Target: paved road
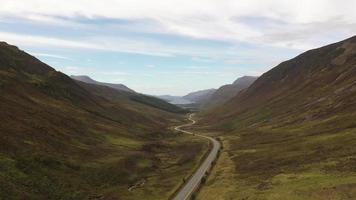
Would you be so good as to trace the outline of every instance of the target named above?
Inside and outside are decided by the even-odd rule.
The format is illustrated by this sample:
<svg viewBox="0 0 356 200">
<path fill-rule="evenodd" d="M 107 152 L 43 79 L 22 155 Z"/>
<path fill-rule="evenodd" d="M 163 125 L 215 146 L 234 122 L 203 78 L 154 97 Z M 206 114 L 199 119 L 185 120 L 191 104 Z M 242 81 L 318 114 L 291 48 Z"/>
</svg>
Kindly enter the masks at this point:
<svg viewBox="0 0 356 200">
<path fill-rule="evenodd" d="M 188 134 L 190 134 L 207 139 L 211 141 L 213 145 L 213 147 L 209 154 L 201 165 L 191 177 L 185 184 L 177 193 L 173 200 L 185 200 L 189 198 L 192 194 L 194 190 L 198 187 L 202 179 L 211 166 L 212 162 L 216 159 L 218 151 L 219 151 L 220 147 L 220 143 L 216 140 L 214 138 L 202 135 L 191 133 L 193 132 L 182 130 L 181 128 L 190 126 L 196 123 L 197 122 L 191 118 L 195 115 L 194 114 L 190 114 L 188 119 L 192 122 L 191 123 L 175 127 L 175 130 Z"/>
</svg>

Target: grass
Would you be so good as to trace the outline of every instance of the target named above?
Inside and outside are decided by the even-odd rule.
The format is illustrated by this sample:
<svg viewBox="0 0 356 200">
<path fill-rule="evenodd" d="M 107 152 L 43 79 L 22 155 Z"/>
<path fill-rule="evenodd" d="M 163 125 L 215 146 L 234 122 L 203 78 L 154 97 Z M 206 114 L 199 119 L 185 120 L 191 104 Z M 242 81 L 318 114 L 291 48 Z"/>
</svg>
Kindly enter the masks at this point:
<svg viewBox="0 0 356 200">
<path fill-rule="evenodd" d="M 97 147 L 96 151 L 102 152 L 98 155 L 88 156 L 81 158 L 74 155 L 70 158 L 59 157 L 48 154 L 27 155 L 12 157 L 5 155 L 0 155 L 0 181 L 5 184 L 0 187 L 0 199 L 15 199 L 19 198 L 34 199 L 55 199 L 59 198 L 64 199 L 85 199 L 89 197 L 100 196 L 104 196 L 107 198 L 139 199 L 143 198 L 148 199 L 167 199 L 182 182 L 183 178 L 193 172 L 190 170 L 195 168 L 208 147 L 206 142 L 195 137 L 172 133 L 167 130 L 167 133 L 163 133 L 164 140 L 138 141 L 122 137 L 110 136 L 105 136 L 105 140 Z M 144 186 L 135 189 L 131 193 L 127 190 L 129 186 L 143 179 L 147 180 Z M 83 150 L 89 153 L 91 148 Z"/>
<path fill-rule="evenodd" d="M 229 195 L 234 193 L 235 187 L 234 189 L 235 184 L 234 173 L 233 161 L 229 157 L 228 153 L 226 151 L 222 151 L 220 155 L 216 164 L 208 177 L 208 179 L 204 185 L 200 190 L 197 196 L 197 199 L 214 199 L 218 200 L 229 199 L 234 199 Z M 224 149 L 227 144 L 226 142 L 223 142 Z M 229 173 L 230 177 L 224 177 Z"/>
<path fill-rule="evenodd" d="M 170 104 L 163 100 L 154 97 L 138 94 L 135 95 L 131 95 L 130 99 L 137 102 L 141 103 L 157 108 L 165 110 L 171 112 L 185 114 L 183 113 L 187 113 L 187 111 L 177 106 Z"/>
<path fill-rule="evenodd" d="M 200 164 L 200 160 L 206 151 L 208 147 L 208 143 L 205 141 L 195 137 L 191 136 L 180 135 L 179 138 L 175 138 L 171 140 L 168 140 L 169 146 L 174 147 L 171 151 L 171 153 L 159 152 L 156 157 L 161 160 L 160 165 L 155 173 L 150 174 L 146 178 L 147 180 L 144 186 L 139 188 L 128 194 L 129 199 L 166 199 L 179 187 L 183 180 L 183 178 L 191 174 L 196 167 Z"/>
<path fill-rule="evenodd" d="M 100 87 L 80 85 L 65 75 L 52 69 L 43 63 L 13 46 L 0 42 L 0 117 L 2 121 L 0 125 L 0 199 L 10 200 L 15 199 L 61 199 L 65 200 L 78 199 L 167 199 L 186 175 L 191 173 L 191 169 L 198 164 L 201 157 L 208 147 L 206 141 L 184 135 L 176 134 L 167 127 L 183 123 L 183 116 L 175 114 L 156 108 L 163 106 L 167 109 L 177 109 L 154 99 L 140 99 L 153 103 L 157 103 L 155 107 L 135 101 L 120 93 Z M 146 180 L 144 185 L 129 192 L 129 187 L 142 180 Z"/>
<path fill-rule="evenodd" d="M 197 164 L 200 157 L 207 148 L 205 142 L 197 139 L 175 134 L 165 127 L 179 123 L 184 123 L 179 118 L 168 115 L 162 115 L 167 119 L 161 120 L 155 116 L 151 118 L 164 123 L 160 124 L 154 123 L 150 125 L 145 121 L 139 124 L 139 120 L 146 117 L 138 114 L 135 121 L 127 119 L 131 115 L 120 123 L 83 111 L 65 102 L 38 95 L 35 90 L 29 99 L 33 106 L 29 106 L 27 101 L 7 92 L 8 96 L 2 96 L 2 105 L 4 109 L 2 115 L 4 123 L 0 123 L 0 129 L 4 131 L 0 135 L 1 168 L 0 179 L 0 199 L 85 199 L 97 197 L 102 197 L 114 199 L 138 199 L 149 196 L 153 199 L 166 199 L 186 175 L 190 173 L 191 167 Z M 127 187 L 143 179 L 147 179 L 146 184 L 141 188 L 137 188 L 132 192 L 128 192 Z M 136 126 L 129 126 L 124 124 L 126 120 L 130 122 Z M 11 102 L 16 102 L 14 107 Z M 158 112 L 157 115 L 163 114 Z"/>
<path fill-rule="evenodd" d="M 198 195 L 198 199 L 278 200 L 286 199 L 297 200 L 320 200 L 355 199 L 356 193 L 356 120 L 355 87 L 356 63 L 355 56 L 356 48 L 355 37 L 345 41 L 309 51 L 279 65 L 263 75 L 250 87 L 223 106 L 207 111 L 202 115 L 201 126 L 196 128 L 218 131 L 223 138 L 225 148 L 205 186 Z"/>
<path fill-rule="evenodd" d="M 131 148 L 136 149 L 134 148 L 139 148 L 142 144 L 143 143 L 137 140 L 138 139 L 134 139 L 127 137 L 122 137 L 110 135 L 105 135 L 104 137 L 106 138 L 107 142 L 113 145 L 123 146 L 124 147 Z"/>
<path fill-rule="evenodd" d="M 224 144 L 223 152 L 206 184 L 199 193 L 198 199 L 237 199 L 280 200 L 287 199 L 296 200 L 353 199 L 356 194 L 356 150 L 354 146 L 356 139 L 356 129 L 352 121 L 353 116 L 345 115 L 316 120 L 299 125 L 279 126 L 268 125 L 255 128 L 242 129 L 238 132 L 232 132 L 225 134 L 223 138 Z"/>
</svg>

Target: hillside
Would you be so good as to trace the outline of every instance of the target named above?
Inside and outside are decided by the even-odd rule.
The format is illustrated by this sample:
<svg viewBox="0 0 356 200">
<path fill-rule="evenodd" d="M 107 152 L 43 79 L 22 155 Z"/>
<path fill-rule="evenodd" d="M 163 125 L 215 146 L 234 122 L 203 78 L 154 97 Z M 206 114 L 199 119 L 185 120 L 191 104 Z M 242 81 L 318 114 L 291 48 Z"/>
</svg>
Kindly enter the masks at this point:
<svg viewBox="0 0 356 200">
<path fill-rule="evenodd" d="M 127 97 L 127 92 L 120 92 L 107 87 L 75 82 L 75 81 L 14 46 L 0 42 L 0 116 L 1 120 L 0 127 L 0 199 L 143 199 L 167 199 L 185 176 L 196 166 L 207 147 L 207 143 L 193 137 L 178 135 L 170 131 L 169 127 L 181 121 L 182 116 L 147 105 L 151 100 L 132 99 Z M 132 193 L 128 191 L 128 187 L 145 180 L 145 186 Z M 174 177 L 169 175 L 175 173 Z"/>
<path fill-rule="evenodd" d="M 133 101 L 166 111 L 174 113 L 185 113 L 187 112 L 183 109 L 159 98 L 142 94 L 137 93 L 133 90 L 128 88 L 124 85 L 120 84 L 104 83 L 96 81 L 92 79 L 88 76 L 73 76 L 72 74 L 71 78 L 77 81 L 78 84 L 89 91 L 97 95 L 112 101 L 123 100 L 129 100 Z"/>
<path fill-rule="evenodd" d="M 78 76 L 72 75 L 70 77 L 75 80 L 91 84 L 93 84 L 105 86 L 119 90 L 130 92 L 135 92 L 135 91 L 122 84 L 118 84 L 108 83 L 100 82 L 92 79 L 88 76 L 82 75 Z"/>
<path fill-rule="evenodd" d="M 212 107 L 224 104 L 235 96 L 241 91 L 249 87 L 258 77 L 248 76 L 243 76 L 234 81 L 232 84 L 223 85 L 212 94 L 208 100 L 204 102 L 204 107 Z"/>
<path fill-rule="evenodd" d="M 283 104 L 283 108 L 294 109 L 299 108 L 293 114 L 299 115 L 302 120 L 304 114 L 314 114 L 315 118 L 322 113 L 335 114 L 334 110 L 340 110 L 326 105 L 336 103 L 341 104 L 337 107 L 345 107 L 349 106 L 350 95 L 353 95 L 354 79 L 355 75 L 354 62 L 354 52 L 355 36 L 345 41 L 329 45 L 321 48 L 308 51 L 288 61 L 282 63 L 257 79 L 246 91 L 235 97 L 221 110 L 224 114 L 219 116 L 233 118 L 237 115 L 251 108 L 256 111 L 260 108 L 266 109 L 266 105 L 277 107 Z M 272 112 L 285 113 L 285 110 L 277 109 L 271 110 Z M 321 112 L 315 113 L 311 112 L 311 110 L 318 110 Z"/>
<path fill-rule="evenodd" d="M 186 99 L 185 99 L 181 96 L 164 95 L 161 95 L 156 97 L 166 101 L 167 102 L 168 102 L 175 105 L 180 105 L 191 104 L 192 102 Z"/>
<path fill-rule="evenodd" d="M 143 104 L 147 106 L 159 109 L 165 111 L 173 113 L 182 114 L 186 113 L 187 111 L 179 107 L 169 103 L 161 99 L 155 97 L 127 91 L 115 89 L 114 88 L 102 85 L 92 84 L 80 81 L 77 81 L 78 84 L 91 93 L 104 98 L 110 101 L 115 102 L 129 102 L 130 104 L 134 104 L 138 106 L 137 103 Z"/>
<path fill-rule="evenodd" d="M 209 100 L 212 95 L 213 95 L 216 90 L 217 89 L 205 89 L 207 90 L 202 90 L 194 92 L 192 92 L 184 96 L 183 97 L 183 98 L 188 100 L 197 104 L 202 104 Z"/>
<path fill-rule="evenodd" d="M 218 89 L 209 89 L 192 92 L 184 96 L 180 96 L 162 95 L 157 97 L 173 104 L 184 106 L 183 105 L 189 106 L 190 105 L 194 105 L 194 108 L 202 107 L 209 108 L 220 105 L 226 102 L 238 94 L 241 90 L 245 89 L 251 85 L 258 77 L 247 76 L 243 76 L 245 77 L 238 78 L 234 83 L 222 86 Z"/>
<path fill-rule="evenodd" d="M 242 199 L 321 199 L 353 199 L 356 195 L 356 162 L 355 158 L 356 130 L 356 36 L 344 41 L 308 51 L 290 60 L 283 62 L 257 79 L 248 89 L 240 93 L 223 106 L 217 108 L 204 117 L 205 122 L 200 124 L 201 128 L 210 124 L 215 124 L 211 129 L 222 132 L 221 136 L 224 144 L 225 149 L 205 187 L 201 192 L 198 199 L 227 199 L 235 197 Z"/>
<path fill-rule="evenodd" d="M 203 103 L 208 100 L 213 93 L 214 93 L 216 89 L 205 89 L 207 90 L 202 90 L 194 92 L 192 92 L 186 95 L 182 96 L 163 95 L 157 96 L 157 97 L 166 101 L 172 104 L 179 105 L 184 105 L 195 104 L 199 105 Z"/>
</svg>

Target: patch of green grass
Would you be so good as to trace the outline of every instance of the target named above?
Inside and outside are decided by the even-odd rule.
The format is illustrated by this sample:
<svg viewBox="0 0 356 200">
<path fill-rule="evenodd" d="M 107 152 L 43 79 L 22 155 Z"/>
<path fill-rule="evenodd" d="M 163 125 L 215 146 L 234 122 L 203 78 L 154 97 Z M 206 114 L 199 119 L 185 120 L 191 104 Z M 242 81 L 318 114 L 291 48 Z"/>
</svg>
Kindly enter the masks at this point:
<svg viewBox="0 0 356 200">
<path fill-rule="evenodd" d="M 136 139 L 132 139 L 128 137 L 124 137 L 112 135 L 107 134 L 103 136 L 106 138 L 107 142 L 111 144 L 116 145 L 132 148 L 137 148 L 141 146 L 142 142 L 141 142 Z"/>
<path fill-rule="evenodd" d="M 0 175 L 3 177 L 14 177 L 18 178 L 20 177 L 24 177 L 24 175 L 21 171 L 16 168 L 16 162 L 15 160 L 3 155 L 0 155 Z"/>
<path fill-rule="evenodd" d="M 166 102 L 166 101 L 159 99 L 158 98 L 144 95 L 139 94 L 137 95 L 131 95 L 130 98 L 131 99 L 140 103 L 141 103 L 157 108 L 170 112 L 176 113 L 180 113 L 182 114 L 187 113 L 187 110 L 181 108 L 177 106 Z"/>
</svg>

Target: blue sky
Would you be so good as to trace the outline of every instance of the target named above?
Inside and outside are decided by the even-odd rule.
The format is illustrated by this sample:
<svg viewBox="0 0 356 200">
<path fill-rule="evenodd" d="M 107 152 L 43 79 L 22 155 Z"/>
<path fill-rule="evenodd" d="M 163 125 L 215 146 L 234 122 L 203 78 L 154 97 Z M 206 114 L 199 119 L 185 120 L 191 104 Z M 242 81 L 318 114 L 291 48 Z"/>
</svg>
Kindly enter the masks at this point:
<svg viewBox="0 0 356 200">
<path fill-rule="evenodd" d="M 341 6 L 337 1 L 324 0 L 289 2 L 279 0 L 251 1 L 243 0 L 238 1 L 226 0 L 199 0 L 193 1 L 179 0 L 105 0 L 101 1 L 85 0 L 73 0 L 69 2 L 63 2 L 48 0 L 2 0 L 0 11 L 0 40 L 16 45 L 39 58 L 56 69 L 70 75 L 87 75 L 99 81 L 118 83 L 122 83 L 139 92 L 158 95 L 162 94 L 183 95 L 192 91 L 217 87 L 231 82 L 243 75 L 260 75 L 284 60 L 291 58 L 304 51 L 350 37 L 356 32 L 356 17 L 353 10 L 356 6 L 355 0 L 346 0 Z"/>
</svg>

